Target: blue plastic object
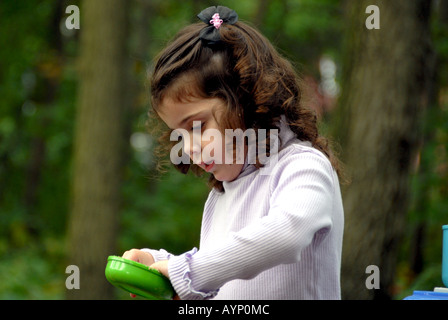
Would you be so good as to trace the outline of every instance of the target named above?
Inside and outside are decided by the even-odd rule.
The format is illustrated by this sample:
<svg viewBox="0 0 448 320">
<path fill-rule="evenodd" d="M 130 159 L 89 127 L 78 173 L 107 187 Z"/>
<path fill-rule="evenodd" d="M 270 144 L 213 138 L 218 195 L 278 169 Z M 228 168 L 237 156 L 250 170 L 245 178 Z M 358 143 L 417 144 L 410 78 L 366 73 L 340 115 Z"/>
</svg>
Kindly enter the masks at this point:
<svg viewBox="0 0 448 320">
<path fill-rule="evenodd" d="M 448 225 L 444 225 L 442 228 L 443 232 L 443 242 L 442 261 L 442 280 L 444 285 L 448 288 Z"/>
<path fill-rule="evenodd" d="M 407 296 L 409 297 L 404 298 L 404 300 L 448 300 L 448 293 L 437 292 L 431 291 L 414 291 L 412 296 Z"/>
<path fill-rule="evenodd" d="M 403 299 L 406 300 L 448 300 L 448 240 L 448 225 L 442 225 L 443 238 L 442 247 L 443 247 L 442 252 L 442 281 L 446 288 L 435 288 L 434 291 L 414 291 L 412 295 Z"/>
</svg>

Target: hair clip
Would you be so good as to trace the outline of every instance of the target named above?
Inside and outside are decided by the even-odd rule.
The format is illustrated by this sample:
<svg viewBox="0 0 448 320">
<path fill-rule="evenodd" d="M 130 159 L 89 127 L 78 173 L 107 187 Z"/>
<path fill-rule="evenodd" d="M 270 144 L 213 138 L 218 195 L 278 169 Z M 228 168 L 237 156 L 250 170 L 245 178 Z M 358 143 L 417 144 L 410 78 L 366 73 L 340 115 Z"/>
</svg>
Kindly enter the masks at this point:
<svg viewBox="0 0 448 320">
<path fill-rule="evenodd" d="M 199 37 L 203 40 L 208 44 L 214 44 L 219 43 L 221 39 L 219 29 L 223 23 L 230 24 L 235 24 L 238 20 L 238 14 L 233 10 L 223 6 L 213 6 L 207 8 L 200 12 L 197 16 L 200 20 L 207 24 L 205 28 L 201 30 Z"/>
<path fill-rule="evenodd" d="M 212 17 L 212 19 L 208 22 L 211 24 L 213 24 L 216 29 L 220 29 L 219 28 L 223 22 L 223 21 L 220 17 L 219 13 L 215 13 Z"/>
</svg>

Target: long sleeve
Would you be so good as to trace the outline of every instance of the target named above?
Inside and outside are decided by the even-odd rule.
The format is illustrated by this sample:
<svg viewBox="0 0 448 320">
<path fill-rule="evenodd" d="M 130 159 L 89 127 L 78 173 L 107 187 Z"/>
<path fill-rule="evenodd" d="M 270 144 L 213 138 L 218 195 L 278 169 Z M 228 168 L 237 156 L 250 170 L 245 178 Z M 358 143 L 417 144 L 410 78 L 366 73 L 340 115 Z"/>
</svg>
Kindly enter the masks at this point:
<svg viewBox="0 0 448 320">
<path fill-rule="evenodd" d="M 313 149 L 298 145 L 288 148 L 288 152 L 281 157 L 270 175 L 263 177 L 254 172 L 255 179 L 246 179 L 247 186 L 241 186 L 241 182 L 236 181 L 235 185 L 241 187 L 236 194 L 249 200 L 240 205 L 238 201 L 231 208 L 237 218 L 233 220 L 233 226 L 242 226 L 241 220 L 247 220 L 248 215 L 259 216 L 243 227 L 229 227 L 225 238 L 208 245 L 204 249 L 194 250 L 179 256 L 172 256 L 168 264 L 171 282 L 181 299 L 204 299 L 214 297 L 223 285 L 235 279 L 252 279 L 264 271 L 279 265 L 296 263 L 302 260 L 302 251 L 316 241 L 322 241 L 333 227 L 335 196 L 335 174 L 328 160 L 320 153 Z M 261 198 L 268 198 L 259 202 L 256 197 L 262 188 L 265 192 Z M 226 185 L 230 189 L 235 186 L 231 183 Z"/>
<path fill-rule="evenodd" d="M 154 262 L 157 262 L 163 260 L 167 260 L 172 256 L 170 253 L 163 249 L 157 250 L 145 248 L 141 250 L 152 255 L 154 259 Z"/>
</svg>

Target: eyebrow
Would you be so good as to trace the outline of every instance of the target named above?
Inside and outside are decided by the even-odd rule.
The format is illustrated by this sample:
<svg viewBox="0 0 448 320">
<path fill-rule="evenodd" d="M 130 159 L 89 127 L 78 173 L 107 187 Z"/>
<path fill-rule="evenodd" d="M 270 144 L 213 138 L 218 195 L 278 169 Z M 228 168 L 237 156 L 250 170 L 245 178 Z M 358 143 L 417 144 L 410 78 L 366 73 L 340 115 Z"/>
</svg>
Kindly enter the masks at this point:
<svg viewBox="0 0 448 320">
<path fill-rule="evenodd" d="M 187 116 L 185 118 L 180 121 L 176 128 L 174 128 L 168 127 L 172 130 L 176 130 L 176 129 L 184 127 L 187 122 L 190 121 L 191 121 L 192 118 L 199 117 L 204 115 L 209 111 L 211 111 L 208 109 L 204 109 L 197 111 L 197 112 Z M 220 105 L 217 103 L 215 103 L 211 105 L 212 114 L 213 114 L 213 110 Z"/>
</svg>

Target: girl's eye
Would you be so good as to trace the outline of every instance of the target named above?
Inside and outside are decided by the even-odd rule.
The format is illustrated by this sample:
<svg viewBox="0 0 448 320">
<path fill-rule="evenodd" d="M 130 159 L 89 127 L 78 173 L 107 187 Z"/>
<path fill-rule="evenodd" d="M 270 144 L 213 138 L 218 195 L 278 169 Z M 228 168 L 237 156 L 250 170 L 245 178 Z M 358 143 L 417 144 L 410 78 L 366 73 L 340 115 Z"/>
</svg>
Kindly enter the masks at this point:
<svg viewBox="0 0 448 320">
<path fill-rule="evenodd" d="M 194 120 L 193 125 L 191 128 L 192 132 L 194 130 L 201 130 L 204 126 L 206 124 L 201 121 L 195 121 Z"/>
</svg>

